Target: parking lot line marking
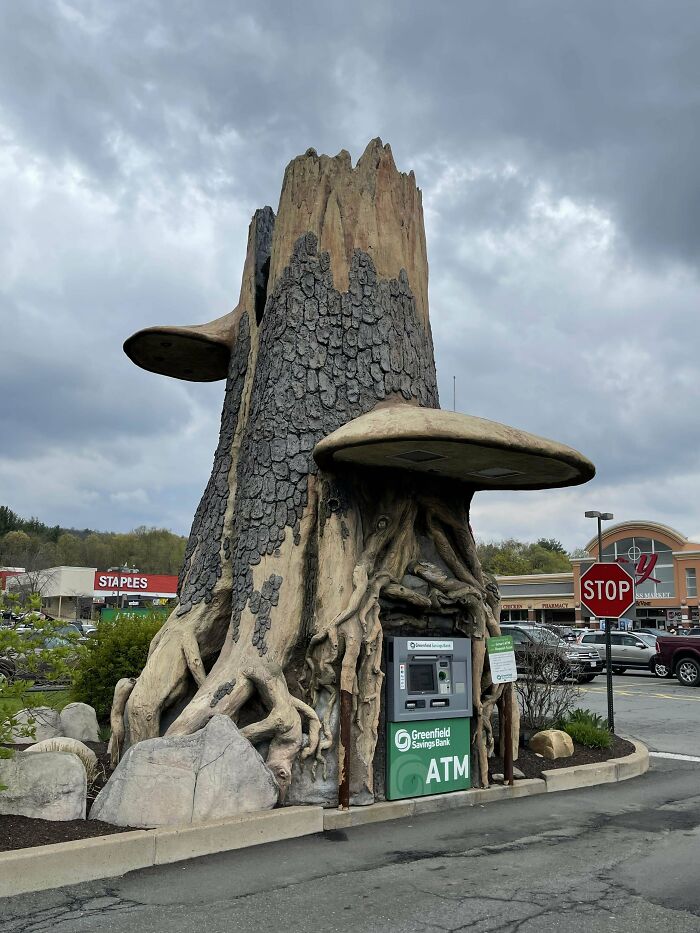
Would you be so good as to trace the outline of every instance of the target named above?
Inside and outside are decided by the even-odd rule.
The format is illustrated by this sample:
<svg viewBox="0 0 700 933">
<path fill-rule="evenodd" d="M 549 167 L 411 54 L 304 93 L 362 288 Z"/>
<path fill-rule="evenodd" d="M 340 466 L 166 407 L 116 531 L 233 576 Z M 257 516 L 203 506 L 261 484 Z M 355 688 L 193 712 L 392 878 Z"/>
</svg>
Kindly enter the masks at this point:
<svg viewBox="0 0 700 933">
<path fill-rule="evenodd" d="M 648 756 L 652 757 L 700 763 L 700 757 L 681 754 L 677 753 L 659 752 L 650 751 Z"/>
<path fill-rule="evenodd" d="M 700 702 L 700 696 L 694 696 L 682 693 L 676 694 L 667 694 L 638 690 L 632 693 L 629 688 L 625 689 L 617 688 L 613 690 L 615 696 L 634 697 L 649 697 L 667 699 L 678 701 L 685 701 Z M 603 688 L 586 688 L 586 692 L 594 693 L 604 695 L 607 691 Z"/>
</svg>

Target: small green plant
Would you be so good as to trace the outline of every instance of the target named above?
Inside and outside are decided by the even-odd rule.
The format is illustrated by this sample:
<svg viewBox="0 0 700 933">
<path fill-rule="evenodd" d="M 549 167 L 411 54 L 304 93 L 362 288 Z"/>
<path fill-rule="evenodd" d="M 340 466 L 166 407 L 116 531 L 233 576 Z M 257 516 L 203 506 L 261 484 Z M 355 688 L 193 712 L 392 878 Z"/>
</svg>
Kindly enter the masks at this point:
<svg viewBox="0 0 700 933">
<path fill-rule="evenodd" d="M 568 715 L 568 722 L 584 723 L 594 727 L 607 729 L 607 720 L 602 716 L 584 708 L 576 708 Z"/>
<path fill-rule="evenodd" d="M 143 618 L 118 617 L 114 620 L 100 622 L 95 635 L 80 649 L 77 663 L 73 671 L 72 700 L 87 703 L 94 707 L 98 718 L 102 723 L 109 719 L 115 685 L 120 678 L 139 676 L 146 662 L 150 642 L 163 623 L 162 616 L 155 615 Z"/>
<path fill-rule="evenodd" d="M 606 720 L 588 709 L 576 708 L 556 725 L 563 730 L 576 742 L 587 747 L 608 749 L 612 744 L 612 735 L 608 729 Z"/>
<path fill-rule="evenodd" d="M 573 722 L 566 725 L 565 730 L 575 742 L 587 747 L 596 748 L 609 748 L 612 744 L 612 734 L 605 728 L 598 727 L 582 722 Z"/>
</svg>

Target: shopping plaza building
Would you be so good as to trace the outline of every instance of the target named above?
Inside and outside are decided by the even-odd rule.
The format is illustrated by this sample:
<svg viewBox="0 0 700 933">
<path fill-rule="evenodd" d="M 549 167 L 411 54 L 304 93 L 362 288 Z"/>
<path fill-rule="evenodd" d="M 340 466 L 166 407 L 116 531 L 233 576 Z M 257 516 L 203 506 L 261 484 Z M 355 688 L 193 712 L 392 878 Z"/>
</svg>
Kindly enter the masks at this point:
<svg viewBox="0 0 700 933">
<path fill-rule="evenodd" d="M 154 609 L 170 605 L 177 596 L 178 575 L 144 573 L 124 568 L 101 570 L 96 568 L 60 566 L 33 572 L 18 572 L 19 568 L 4 574 L 6 588 L 10 591 L 34 590 L 40 593 L 43 610 L 52 617 L 68 619 L 82 619 L 99 618 L 104 610 L 117 609 L 148 612 Z"/>
<path fill-rule="evenodd" d="M 663 629 L 682 623 L 700 623 L 697 580 L 700 573 L 700 543 L 691 542 L 679 532 L 667 526 L 651 522 L 634 521 L 610 525 L 602 534 L 603 560 L 620 562 L 635 579 L 636 604 L 626 615 L 632 622 L 633 627 L 653 627 Z M 572 559 L 572 571 L 567 573 L 502 576 L 497 578 L 502 599 L 502 621 L 523 621 L 575 625 L 596 625 L 581 603 L 580 575 L 599 557 L 597 536 L 586 545 L 587 557 Z"/>
</svg>

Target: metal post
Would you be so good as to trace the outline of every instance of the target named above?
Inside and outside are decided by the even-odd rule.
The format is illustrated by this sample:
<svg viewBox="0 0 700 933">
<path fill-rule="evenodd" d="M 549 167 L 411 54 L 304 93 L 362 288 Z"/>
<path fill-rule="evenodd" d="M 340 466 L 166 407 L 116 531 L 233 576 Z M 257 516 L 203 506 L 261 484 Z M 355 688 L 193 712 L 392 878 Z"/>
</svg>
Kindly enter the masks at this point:
<svg viewBox="0 0 700 933">
<path fill-rule="evenodd" d="M 348 810 L 350 806 L 350 754 L 352 709 L 352 693 L 341 688 L 340 695 L 340 736 L 339 759 L 339 809 Z"/>
<path fill-rule="evenodd" d="M 614 734 L 614 710 L 611 653 L 611 642 L 610 619 L 602 619 L 605 626 L 606 679 L 607 695 L 607 718 L 609 731 Z M 598 547 L 599 551 L 598 560 L 599 564 L 603 562 L 602 534 L 602 520 L 599 515 L 597 518 L 598 536 Z"/>
<path fill-rule="evenodd" d="M 513 786 L 514 782 L 513 769 L 513 747 L 512 724 L 512 684 L 508 683 L 504 685 L 502 706 L 503 718 L 504 742 L 504 783 Z"/>
</svg>

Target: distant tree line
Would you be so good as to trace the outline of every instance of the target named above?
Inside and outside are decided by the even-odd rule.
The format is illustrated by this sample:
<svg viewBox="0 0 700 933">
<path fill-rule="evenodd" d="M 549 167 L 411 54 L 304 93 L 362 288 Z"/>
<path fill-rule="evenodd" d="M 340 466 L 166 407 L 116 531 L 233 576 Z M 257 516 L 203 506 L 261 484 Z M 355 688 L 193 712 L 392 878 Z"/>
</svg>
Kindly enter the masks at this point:
<svg viewBox="0 0 700 933">
<path fill-rule="evenodd" d="M 111 566 L 132 566 L 145 573 L 178 573 L 183 561 L 186 539 L 165 529 L 139 527 L 128 533 L 97 532 L 90 529 L 79 530 L 46 525 L 35 518 L 23 519 L 6 506 L 0 506 L 0 566 L 21 566 L 33 571 L 55 566 L 85 566 L 105 569 Z"/>
<path fill-rule="evenodd" d="M 113 566 L 133 566 L 145 573 L 178 573 L 184 559 L 186 539 L 165 529 L 139 527 L 128 533 L 97 532 L 90 529 L 81 530 L 46 525 L 35 518 L 23 519 L 6 506 L 0 506 L 0 566 L 22 566 L 33 571 L 55 566 L 93 566 L 101 570 Z M 512 539 L 479 543 L 477 549 L 482 565 L 487 572 L 500 575 L 566 572 L 571 569 L 569 556 L 583 556 L 585 552 L 577 551 L 568 555 L 561 542 L 552 538 L 542 538 L 530 543 Z"/>
<path fill-rule="evenodd" d="M 477 545 L 478 555 L 485 571 L 498 575 L 512 575 L 534 573 L 548 573 L 567 572 L 571 570 L 570 558 L 560 541 L 552 538 L 541 538 L 531 543 L 511 539 L 495 542 L 485 542 Z"/>
</svg>

